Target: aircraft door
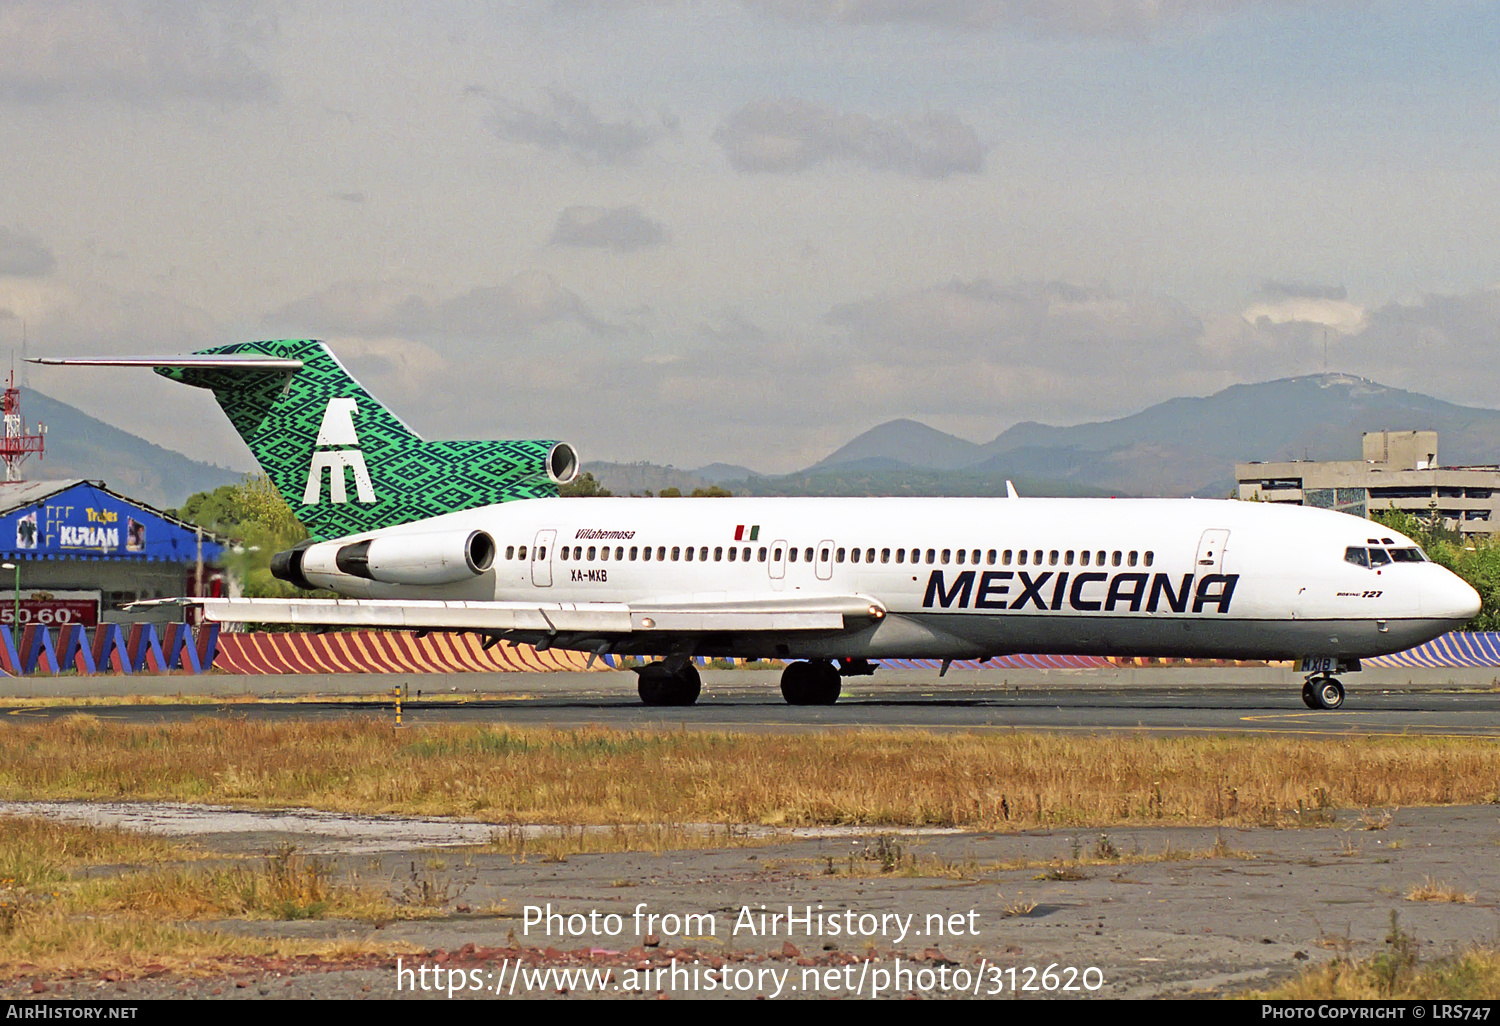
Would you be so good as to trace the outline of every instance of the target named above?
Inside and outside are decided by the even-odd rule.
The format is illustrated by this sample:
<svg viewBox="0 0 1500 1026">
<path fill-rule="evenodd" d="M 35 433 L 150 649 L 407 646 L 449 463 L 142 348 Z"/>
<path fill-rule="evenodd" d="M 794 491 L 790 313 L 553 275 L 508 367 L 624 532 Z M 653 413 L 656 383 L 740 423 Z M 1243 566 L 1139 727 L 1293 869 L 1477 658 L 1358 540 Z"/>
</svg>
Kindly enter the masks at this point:
<svg viewBox="0 0 1500 1026">
<path fill-rule="evenodd" d="M 768 571 L 772 589 L 779 591 L 783 589 L 785 581 L 787 544 L 785 540 L 776 540 L 771 545 Z"/>
<path fill-rule="evenodd" d="M 834 548 L 834 541 L 825 539 L 819 543 L 816 553 L 816 562 L 815 567 L 816 577 L 821 580 L 831 580 Z"/>
<path fill-rule="evenodd" d="M 552 571 L 551 564 L 556 533 L 553 528 L 537 531 L 532 552 L 531 569 L 533 585 L 540 587 L 550 587 L 552 583 Z"/>
<path fill-rule="evenodd" d="M 1209 529 L 1202 534 L 1198 548 L 1195 570 L 1200 579 L 1206 574 L 1223 574 L 1223 557 L 1230 531 L 1223 529 Z"/>
</svg>

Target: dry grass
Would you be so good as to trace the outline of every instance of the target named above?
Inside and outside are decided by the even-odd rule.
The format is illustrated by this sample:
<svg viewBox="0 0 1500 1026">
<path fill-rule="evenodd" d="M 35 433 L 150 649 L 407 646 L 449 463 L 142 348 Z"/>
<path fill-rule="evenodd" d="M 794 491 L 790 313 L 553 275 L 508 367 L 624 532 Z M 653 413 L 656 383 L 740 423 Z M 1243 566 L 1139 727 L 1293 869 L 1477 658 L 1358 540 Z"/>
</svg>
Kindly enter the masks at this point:
<svg viewBox="0 0 1500 1026">
<path fill-rule="evenodd" d="M 195 974 L 221 972 L 245 958 L 290 957 L 315 954 L 329 960 L 416 950 L 414 946 L 393 939 L 377 946 L 365 943 L 237 936 L 211 930 L 200 930 L 136 916 L 80 916 L 54 906 L 26 920 L 9 934 L 0 935 L 0 979 L 21 974 L 51 976 L 111 971 L 130 977 L 167 971 Z"/>
<path fill-rule="evenodd" d="M 491 821 L 589 824 L 714 823 L 781 825 L 852 824 L 990 829 L 1153 823 L 1275 825 L 1327 824 L 1335 808 L 1479 803 L 1495 798 L 1500 752 L 1489 739 L 1398 737 L 1333 740 L 1263 737 L 1070 737 L 1045 734 L 935 734 L 862 731 L 797 735 L 437 726 L 398 735 L 388 725 L 361 720 L 271 723 L 208 717 L 185 724 L 121 725 L 80 719 L 0 726 L 0 797 L 12 799 L 163 799 L 265 806 L 295 805 L 375 813 L 468 815 Z"/>
<path fill-rule="evenodd" d="M 1443 881 L 1435 881 L 1430 877 L 1426 877 L 1422 883 L 1414 885 L 1406 891 L 1404 897 L 1410 901 L 1421 901 L 1447 903 L 1470 904 L 1475 901 L 1475 893 L 1463 892 Z"/>
<path fill-rule="evenodd" d="M 1492 1000 L 1500 990 L 1500 948 L 1482 945 L 1423 964 L 1419 957 L 1420 944 L 1414 936 L 1401 928 L 1396 913 L 1392 911 L 1390 928 L 1382 950 L 1368 959 L 1356 960 L 1339 957 L 1324 965 L 1311 968 L 1292 981 L 1272 991 L 1243 995 L 1259 999 L 1300 1000 L 1332 999 L 1337 1000 L 1417 999 L 1434 1000 Z"/>
<path fill-rule="evenodd" d="M 35 819 L 0 816 L 0 976 L 22 970 L 52 972 L 116 969 L 128 974 L 148 966 L 181 969 L 204 968 L 224 959 L 335 952 L 337 944 L 242 938 L 184 928 L 177 920 L 219 918 L 309 918 L 327 915 L 382 920 L 427 915 L 427 910 L 404 906 L 377 889 L 334 883 L 325 865 L 285 847 L 266 859 L 225 869 L 181 864 L 205 856 L 194 848 L 117 829 L 69 825 Z M 96 872 L 102 865 L 123 867 L 117 876 Z"/>
</svg>

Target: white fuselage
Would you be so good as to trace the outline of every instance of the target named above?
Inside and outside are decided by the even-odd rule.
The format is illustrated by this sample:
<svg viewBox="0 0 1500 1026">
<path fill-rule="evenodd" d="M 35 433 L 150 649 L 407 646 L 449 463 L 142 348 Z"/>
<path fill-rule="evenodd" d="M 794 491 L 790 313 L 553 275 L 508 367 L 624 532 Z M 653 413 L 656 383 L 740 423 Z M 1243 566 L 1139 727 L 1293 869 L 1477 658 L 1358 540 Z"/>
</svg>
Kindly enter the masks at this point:
<svg viewBox="0 0 1500 1026">
<path fill-rule="evenodd" d="M 326 571 L 307 573 L 311 582 L 349 597 L 555 603 L 710 604 L 720 607 L 819 597 L 868 597 L 886 613 L 860 630 L 822 634 L 726 633 L 697 639 L 697 654 L 795 658 L 969 658 L 1018 652 L 1239 658 L 1360 657 L 1399 651 L 1461 626 L 1480 608 L 1474 589 L 1443 568 L 1411 554 L 1415 543 L 1376 523 L 1324 510 L 1238 501 L 1165 499 L 765 498 L 663 499 L 609 498 L 518 500 L 337 540 L 340 546 L 365 539 L 484 531 L 496 544 L 492 567 L 460 582 L 440 585 L 391 584 Z M 1350 550 L 1378 549 L 1373 567 L 1352 562 Z M 1412 561 L 1380 563 L 1398 548 Z M 621 645 L 642 652 L 665 639 Z"/>
</svg>

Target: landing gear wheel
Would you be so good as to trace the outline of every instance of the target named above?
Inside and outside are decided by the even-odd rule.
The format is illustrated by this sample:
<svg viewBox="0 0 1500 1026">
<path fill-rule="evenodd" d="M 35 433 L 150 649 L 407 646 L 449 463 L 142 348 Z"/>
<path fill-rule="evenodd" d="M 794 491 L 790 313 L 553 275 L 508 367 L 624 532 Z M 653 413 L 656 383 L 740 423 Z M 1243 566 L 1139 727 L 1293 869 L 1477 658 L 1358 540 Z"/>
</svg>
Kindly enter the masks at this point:
<svg viewBox="0 0 1500 1026">
<path fill-rule="evenodd" d="M 1327 710 L 1333 710 L 1341 707 L 1345 698 L 1345 692 L 1341 683 L 1336 678 L 1326 677 L 1315 686 L 1317 700 L 1321 708 Z"/>
<path fill-rule="evenodd" d="M 799 661 L 787 665 L 783 672 L 781 688 L 785 701 L 791 705 L 830 705 L 835 704 L 841 692 L 841 677 L 834 663 L 823 661 Z"/>
<path fill-rule="evenodd" d="M 1322 705 L 1319 703 L 1315 689 L 1311 680 L 1304 683 L 1302 690 L 1302 699 L 1305 705 L 1311 709 L 1321 709 Z"/>
<path fill-rule="evenodd" d="M 672 673 L 663 662 L 648 664 L 638 672 L 638 692 L 643 704 L 650 706 L 687 706 L 695 704 L 701 693 L 701 678 L 696 668 L 689 663 L 676 673 Z"/>
</svg>

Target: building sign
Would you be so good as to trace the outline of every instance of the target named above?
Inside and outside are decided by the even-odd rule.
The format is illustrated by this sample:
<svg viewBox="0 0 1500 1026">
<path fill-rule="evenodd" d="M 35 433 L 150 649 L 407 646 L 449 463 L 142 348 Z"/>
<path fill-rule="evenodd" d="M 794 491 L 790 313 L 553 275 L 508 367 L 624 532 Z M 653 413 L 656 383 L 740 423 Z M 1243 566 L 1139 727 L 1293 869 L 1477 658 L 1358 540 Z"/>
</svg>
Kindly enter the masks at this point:
<svg viewBox="0 0 1500 1026">
<path fill-rule="evenodd" d="M 14 591 L 0 593 L 0 625 L 10 626 L 15 622 L 18 611 L 22 627 L 32 624 L 51 626 L 75 624 L 93 627 L 98 625 L 101 594 L 97 591 L 28 591 L 23 589 L 18 609 Z"/>
<path fill-rule="evenodd" d="M 81 482 L 23 503 L 0 514 L 0 552 L 13 553 L 23 558 L 95 558 L 163 560 L 175 562 L 195 562 L 199 550 L 195 529 L 85 481 Z M 216 561 L 222 549 L 210 536 L 202 540 L 202 556 L 207 563 Z M 13 493 L 0 485 L 0 504 Z M 26 489 L 25 483 L 10 487 Z"/>
</svg>

